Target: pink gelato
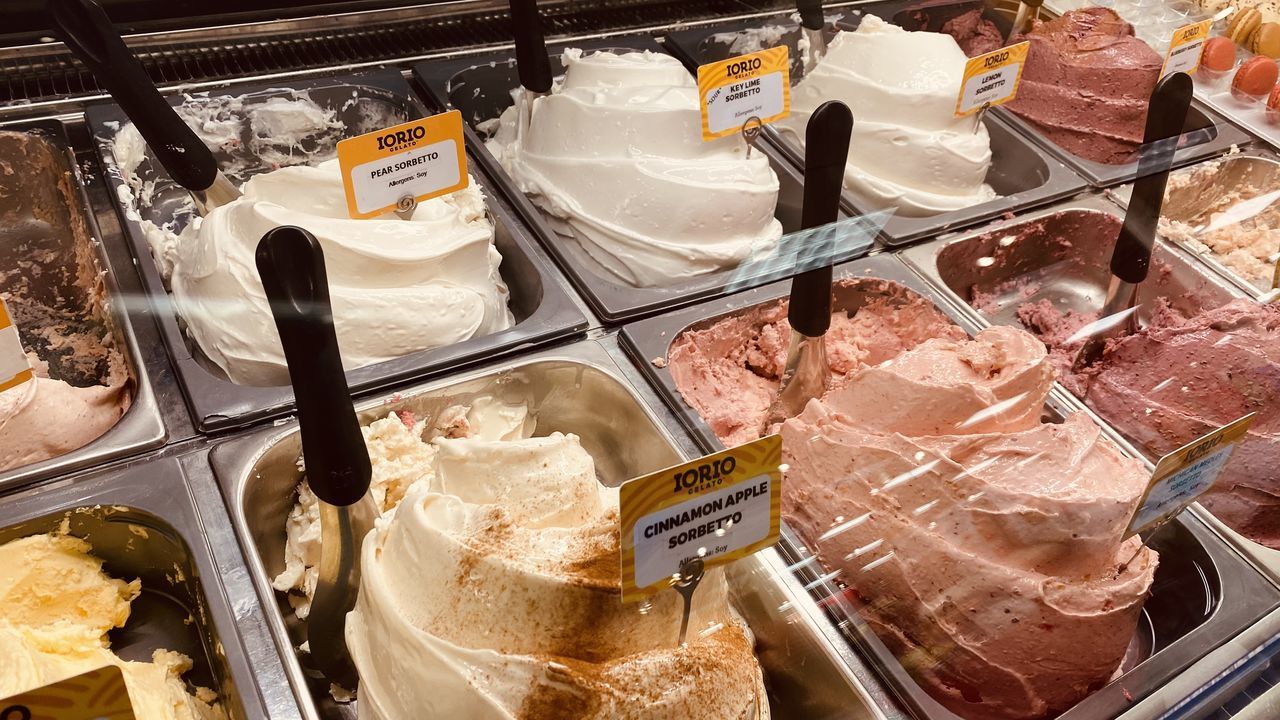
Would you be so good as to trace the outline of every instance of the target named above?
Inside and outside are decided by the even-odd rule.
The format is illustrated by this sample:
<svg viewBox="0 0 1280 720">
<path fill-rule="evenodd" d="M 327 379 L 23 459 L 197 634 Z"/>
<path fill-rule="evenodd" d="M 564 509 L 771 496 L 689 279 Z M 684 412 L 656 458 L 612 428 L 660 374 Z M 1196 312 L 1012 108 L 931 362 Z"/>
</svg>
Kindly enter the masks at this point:
<svg viewBox="0 0 1280 720">
<path fill-rule="evenodd" d="M 1271 548 L 1280 549 L 1280 472 L 1274 460 L 1280 456 L 1280 307 L 1240 299 L 1186 320 L 1161 302 L 1147 327 L 1137 334 L 1112 343 L 1098 365 L 1085 371 L 1086 403 L 1155 459 L 1213 430 L 1251 412 L 1258 412 L 1246 440 L 1237 447 L 1214 488 L 1200 500 L 1211 512 L 1240 533 Z"/>
<path fill-rule="evenodd" d="M 785 364 L 791 330 L 786 318 L 788 304 L 785 299 L 762 305 L 718 320 L 705 327 L 688 330 L 676 338 L 668 352 L 667 364 L 676 386 L 687 403 L 696 410 L 726 446 L 731 447 L 758 438 L 776 394 Z M 847 374 L 890 359 L 933 337 L 963 338 L 965 334 L 923 297 L 893 282 L 869 279 L 838 281 L 835 296 L 849 295 L 866 299 L 853 312 L 835 311 L 825 343 L 836 385 Z"/>
<path fill-rule="evenodd" d="M 838 583 L 845 585 L 865 618 L 913 676 L 938 701 L 962 717 L 984 720 L 1046 718 L 1072 706 L 1114 676 L 1130 643 L 1157 564 L 1157 554 L 1123 533 L 1148 481 L 1141 462 L 1123 456 L 1085 415 L 1073 415 L 1060 424 L 1042 422 L 1041 411 L 1055 376 L 1042 343 L 1022 330 L 998 326 L 969 339 L 942 338 L 925 341 L 886 364 L 861 368 L 782 427 L 784 458 L 789 465 L 783 515 Z"/>
</svg>

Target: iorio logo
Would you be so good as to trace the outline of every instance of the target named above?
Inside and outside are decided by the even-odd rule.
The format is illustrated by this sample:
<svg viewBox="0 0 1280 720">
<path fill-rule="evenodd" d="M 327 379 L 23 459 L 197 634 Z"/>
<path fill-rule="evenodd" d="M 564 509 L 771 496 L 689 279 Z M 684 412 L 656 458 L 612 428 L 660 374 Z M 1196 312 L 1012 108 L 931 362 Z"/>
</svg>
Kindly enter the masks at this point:
<svg viewBox="0 0 1280 720">
<path fill-rule="evenodd" d="M 411 142 L 424 139 L 426 134 L 425 128 L 418 126 L 407 130 L 403 130 L 392 133 L 388 133 L 377 138 L 379 150 L 385 150 L 394 149 L 399 146 L 407 144 Z"/>
</svg>

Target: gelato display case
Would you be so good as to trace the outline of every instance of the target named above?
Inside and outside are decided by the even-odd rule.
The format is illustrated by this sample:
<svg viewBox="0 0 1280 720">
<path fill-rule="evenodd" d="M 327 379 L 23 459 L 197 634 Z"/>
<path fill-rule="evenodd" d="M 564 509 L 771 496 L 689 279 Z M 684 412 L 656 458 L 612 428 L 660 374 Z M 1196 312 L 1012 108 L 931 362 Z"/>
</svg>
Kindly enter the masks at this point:
<svg viewBox="0 0 1280 720">
<path fill-rule="evenodd" d="M 1116 563 L 1102 578 L 1075 577 L 1065 565 L 1045 565 L 1043 557 L 1028 564 L 1052 578 L 1037 581 L 1042 587 L 1077 585 L 1071 612 L 1042 614 L 1028 609 L 1019 580 L 996 590 L 959 576 L 987 574 L 982 547 L 998 541 L 984 518 L 973 521 L 980 545 L 966 537 L 967 514 L 985 515 L 981 497 L 1004 492 L 1000 474 L 989 468 L 1001 458 L 1048 482 L 1040 491 L 1024 486 L 1010 508 L 1034 503 L 1037 513 L 1062 513 L 1077 500 L 1056 495 L 1054 475 L 1066 473 L 1084 484 L 1089 473 L 1145 475 L 1135 452 L 1060 390 L 1043 386 L 1044 405 L 1019 421 L 1000 420 L 1010 403 L 987 398 L 999 410 L 973 414 L 957 425 L 959 443 L 944 456 L 922 431 L 945 423 L 933 418 L 904 417 L 884 404 L 883 394 L 911 397 L 920 390 L 896 386 L 894 365 L 909 378 L 918 359 L 956 350 L 968 365 L 987 343 L 1005 368 L 992 374 L 994 392 L 1025 389 L 1027 381 L 1007 377 L 1030 335 L 984 332 L 958 306 L 892 256 L 881 256 L 847 264 L 838 270 L 834 311 L 850 318 L 847 332 L 834 320 L 828 348 L 836 378 L 828 395 L 781 425 L 785 461 L 805 472 L 790 490 L 803 498 L 793 506 L 784 498 L 783 557 L 849 640 L 870 657 L 910 716 L 920 718 L 1056 716 L 1066 718 L 1155 717 L 1126 710 L 1214 650 L 1205 640 L 1226 641 L 1280 607 L 1278 589 L 1189 512 L 1134 546 L 1135 537 L 1120 545 L 1118 529 L 1105 537 L 1079 526 L 1067 541 L 1076 559 L 1096 552 Z M 628 325 L 622 331 L 623 345 L 706 451 L 746 441 L 736 420 L 743 418 L 751 435 L 762 432 L 750 405 L 753 377 L 763 374 L 779 314 L 771 313 L 786 290 L 782 283 Z M 962 404 L 962 391 L 949 389 L 955 368 L 921 369 L 922 384 L 936 383 L 933 393 L 957 396 L 933 408 L 934 412 Z M 1040 431 L 1069 446 L 1059 462 L 1031 465 L 1050 452 L 1031 453 Z M 1146 551 L 1160 556 L 1158 567 L 1136 591 L 1126 580 Z M 891 521 L 873 531 L 876 515 L 900 513 L 939 535 L 932 537 Z M 994 577 L 1023 562 L 999 553 Z M 944 557 L 955 569 L 932 568 L 929 557 Z M 839 457 L 866 464 L 865 471 L 848 470 Z M 1027 539 L 1021 550 L 1035 556 L 1038 541 Z M 1074 428 L 1094 428 L 1083 446 Z M 1101 603 L 1085 622 L 1083 602 Z M 870 483 L 869 499 L 859 500 L 858 484 Z M 897 356 L 884 363 L 876 353 L 887 347 Z M 1040 504 L 1053 497 L 1066 504 L 1053 510 Z M 1104 470 L 1102 456 L 1125 459 Z M 1033 368 L 1048 365 L 1043 347 Z M 821 489 L 821 483 L 836 483 L 840 494 Z M 1020 655 L 1025 643 L 1036 643 L 1036 652 Z M 885 426 L 888 436 L 863 436 Z M 878 494 L 889 495 L 886 507 L 875 503 Z M 1093 624 L 1108 616 L 1106 631 Z M 951 471 L 946 456 L 960 461 Z"/>
<path fill-rule="evenodd" d="M 613 37 L 551 47 L 552 72 L 571 87 L 558 91 L 567 108 L 547 105 L 547 122 L 557 135 L 598 137 L 601 143 L 610 142 L 611 124 L 617 127 L 618 146 L 593 158 L 590 150 L 532 135 L 529 150 L 514 147 L 514 93 L 520 86 L 516 65 L 509 52 L 415 65 L 415 75 L 431 95 L 436 107 L 461 110 L 486 171 L 502 180 L 506 193 L 603 322 L 612 324 L 790 275 L 803 239 L 789 235 L 799 229 L 804 177 L 765 142 L 749 148 L 739 136 L 704 143 L 699 135 L 695 80 L 650 36 Z M 879 230 L 871 223 L 851 224 L 834 253 L 839 260 L 864 254 Z M 647 163 L 630 156 L 626 144 L 641 145 L 662 159 Z M 611 63 L 594 68 L 586 63 L 607 53 Z M 646 79 L 661 73 L 661 81 Z"/>
<path fill-rule="evenodd" d="M 449 379 L 405 389 L 388 398 L 369 401 L 359 409 L 362 424 L 390 417 L 395 424 L 410 416 L 430 428 L 462 407 L 472 409 L 493 402 L 525 408 L 534 439 L 573 433 L 593 459 L 599 483 L 614 487 L 627 479 L 682 461 L 682 449 L 664 418 L 643 405 L 603 341 L 583 341 Z M 268 611 L 272 629 L 307 717 L 357 717 L 358 704 L 333 702 L 325 682 L 310 682 L 295 649 L 305 637 L 305 622 L 297 619 L 297 597 L 278 590 L 281 575 L 288 572 L 286 530 L 296 522 L 296 490 L 302 478 L 297 466 L 301 443 L 296 426 L 289 425 L 248 435 L 215 448 L 210 457 L 251 565 L 254 582 Z M 841 655 L 814 621 L 817 614 L 805 594 L 786 578 L 782 562 L 771 550 L 734 565 L 726 571 L 731 605 L 754 634 L 768 705 L 775 718 L 882 718 L 872 687 L 865 687 L 856 670 L 835 660 Z M 608 615 L 623 613 L 626 607 L 619 602 L 616 584 Z M 480 686 L 470 691 L 507 696 L 506 691 Z M 397 453 L 385 459 L 403 465 L 413 459 Z M 673 648 L 677 623 L 667 627 Z M 504 640 L 494 637 L 490 647 L 499 651 Z M 666 612 L 665 602 L 651 612 Z M 614 622 L 601 616 L 594 622 Z"/>
<path fill-rule="evenodd" d="M 1137 163 L 1129 162 L 1160 37 L 1176 22 L 1222 11 L 1209 0 L 1110 0 L 1049 25 L 1070 8 L 1044 8 L 1018 103 L 956 118 L 956 90 L 969 57 L 1001 45 L 1018 9 L 1005 0 L 825 2 L 818 17 L 792 0 L 269 0 L 265 3 L 135 0 L 0 2 L 0 294 L 15 330 L 1 316 L 0 433 L 0 702 L 102 667 L 120 667 L 138 720 L 690 717 L 791 720 L 1275 720 L 1280 699 L 1280 488 L 1276 485 L 1280 239 L 1272 217 L 1280 192 L 1280 158 L 1246 114 L 1197 91 L 1170 174 L 1149 278 L 1138 291 L 1134 328 L 1077 369 L 1078 333 L 1098 318 Z M 668 484 L 673 467 L 776 435 L 743 451 L 769 480 L 769 522 L 782 517 L 778 542 L 724 564 L 705 524 L 690 526 L 678 576 L 635 602 L 636 490 L 655 480 L 646 513 L 690 502 Z M 782 45 L 790 51 L 790 115 L 755 130 L 704 141 L 698 65 Z M 1152 528 L 1130 527 L 1148 506 L 1162 455 L 1250 411 L 1256 417 L 1213 486 Z M 229 180 L 226 199 L 187 191 L 168 143 L 153 151 L 123 110 L 145 78 L 191 130 Z M 399 164 L 441 146 L 465 156 L 469 182 L 432 197 L 401 188 L 452 164 Z M 425 137 L 461 116 L 449 135 L 351 160 L 348 150 L 417 119 Z M 398 191 L 398 210 L 358 218 L 360 167 Z M 360 483 L 366 456 L 371 479 L 356 508 L 340 509 L 323 480 Z M 131 53 L 140 66 L 114 99 L 100 82 Z M 282 353 L 280 333 L 316 351 Z M 1248 35 L 1223 16 L 1214 36 Z M 1252 34 L 1232 65 L 1257 58 Z"/>
<path fill-rule="evenodd" d="M 61 122 L 46 120 L 0 127 L 0 241 L 5 267 L 1 292 L 35 377 L 9 394 L 23 397 L 4 401 L 0 426 L 0 488 L 11 488 L 159 447 L 165 443 L 166 432 L 135 336 L 129 298 L 120 293 L 115 270 L 105 254 L 84 190 L 84 181 Z"/>
<path fill-rule="evenodd" d="M 1083 179 L 993 113 L 981 117 L 981 131 L 973 118 L 952 118 L 964 58 L 959 46 L 937 37 L 892 35 L 867 53 L 910 57 L 941 53 L 956 70 L 956 76 L 942 78 L 925 101 L 909 92 L 899 101 L 892 97 L 894 62 L 876 69 L 883 76 L 851 81 L 823 71 L 807 83 L 804 56 L 809 43 L 795 17 L 786 14 L 678 30 L 667 36 L 665 44 L 691 67 L 778 45 L 788 46 L 794 97 L 794 119 L 766 127 L 764 135 L 794 165 L 803 172 L 802 124 L 819 101 L 837 99 L 848 103 L 853 111 L 855 126 L 843 201 L 845 211 L 857 215 L 884 213 L 883 238 L 888 245 L 899 245 L 951 229 L 959 229 L 1002 214 L 1068 197 L 1084 189 Z M 912 20 L 903 3 L 875 3 L 829 9 L 825 34 L 829 44 L 837 32 L 853 32 L 868 14 L 898 25 Z M 847 46 L 830 64 L 856 64 L 859 47 Z M 905 88 L 914 81 L 901 80 Z"/>
<path fill-rule="evenodd" d="M 436 238 L 432 247 L 408 248 L 397 219 L 363 235 L 347 220 L 328 221 L 333 213 L 345 213 L 340 184 L 311 174 L 281 177 L 269 171 L 329 162 L 336 182 L 335 146 L 343 138 L 420 117 L 423 111 L 398 72 L 225 87 L 182 101 L 182 112 L 216 151 L 222 170 L 237 181 L 278 176 L 278 186 L 263 181 L 258 196 L 197 226 L 189 194 L 169 178 L 117 106 L 91 106 L 86 115 L 120 205 L 119 211 L 158 314 L 165 341 L 199 429 L 208 432 L 238 427 L 289 411 L 292 392 L 252 262 L 257 237 L 276 224 L 301 223 L 320 233 L 340 263 L 329 272 L 344 289 L 337 305 L 352 321 L 339 332 L 353 345 L 349 382 L 354 391 L 368 390 L 581 332 L 588 324 L 555 269 L 504 204 L 493 182 L 477 167 L 470 170 L 476 185 L 465 200 L 441 200 L 416 212 Z M 304 207 L 315 196 L 335 202 L 291 214 L 280 205 Z M 387 285 L 388 277 L 420 289 L 416 295 Z M 246 295 L 254 300 L 241 310 L 227 304 Z"/>
</svg>

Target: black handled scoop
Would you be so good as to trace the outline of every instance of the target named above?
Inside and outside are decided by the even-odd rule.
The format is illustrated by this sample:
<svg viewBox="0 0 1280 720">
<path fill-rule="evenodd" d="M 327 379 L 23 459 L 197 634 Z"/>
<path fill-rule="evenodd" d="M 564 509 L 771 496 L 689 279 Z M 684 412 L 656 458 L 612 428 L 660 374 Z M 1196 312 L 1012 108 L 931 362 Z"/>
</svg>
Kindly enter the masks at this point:
<svg viewBox="0 0 1280 720">
<path fill-rule="evenodd" d="M 1136 303 L 1138 286 L 1146 279 L 1170 169 L 1192 97 L 1193 82 L 1187 73 L 1176 72 L 1164 77 L 1158 84 L 1151 97 L 1137 171 L 1138 175 L 1110 263 L 1111 277 L 1107 297 L 1097 322 L 1091 324 L 1091 333 L 1075 360 L 1072 370 L 1079 371 L 1101 358 L 1107 337 L 1131 334 L 1136 330 Z"/>
<path fill-rule="evenodd" d="M 314 236 L 299 227 L 285 226 L 269 231 L 259 243 L 255 259 L 280 337 L 295 395 L 308 483 L 320 502 L 321 532 L 321 556 L 318 580 L 307 623 L 307 633 L 312 663 L 329 681 L 351 691 L 359 681 L 345 641 L 345 618 L 356 602 L 360 577 L 360 545 L 373 526 L 379 512 L 370 494 L 371 465 L 345 379 L 334 325 L 322 250 Z"/>
<path fill-rule="evenodd" d="M 191 193 L 198 211 L 203 215 L 238 198 L 241 193 L 218 169 L 214 156 L 194 132 L 187 126 L 154 86 L 143 67 L 129 50 L 96 0 L 47 0 L 50 14 L 64 42 L 92 72 L 122 108 L 171 177 Z"/>
<path fill-rule="evenodd" d="M 822 33 L 825 23 L 821 0 L 797 0 L 797 8 L 800 18 L 802 31 L 809 44 L 808 51 L 803 59 L 805 71 L 811 70 L 826 53 L 826 40 Z"/>
<path fill-rule="evenodd" d="M 551 93 L 553 77 L 537 6 L 536 0 L 510 0 L 513 33 L 515 40 L 517 69 L 523 90 L 517 102 L 518 108 L 517 142 L 523 141 L 530 126 L 534 100 Z"/>
<path fill-rule="evenodd" d="M 792 279 L 788 318 L 792 330 L 786 364 L 777 396 L 766 419 L 765 428 L 799 414 L 810 399 L 821 396 L 829 384 L 830 374 L 824 338 L 831 324 L 833 271 L 829 252 L 821 266 L 801 273 Z M 815 111 L 806 127 L 804 192 L 802 214 L 802 228 L 808 230 L 825 226 L 836 221 L 853 125 L 853 117 L 848 107 L 837 101 L 827 101 Z"/>
</svg>

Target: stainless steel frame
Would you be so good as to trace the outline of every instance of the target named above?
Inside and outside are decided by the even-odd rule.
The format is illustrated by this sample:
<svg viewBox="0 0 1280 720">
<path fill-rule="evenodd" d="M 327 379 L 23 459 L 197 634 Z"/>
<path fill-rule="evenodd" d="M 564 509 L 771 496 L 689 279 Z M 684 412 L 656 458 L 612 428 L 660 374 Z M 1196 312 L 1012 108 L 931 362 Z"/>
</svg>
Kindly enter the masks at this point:
<svg viewBox="0 0 1280 720">
<path fill-rule="evenodd" d="M 131 406 L 115 425 L 100 437 L 80 448 L 54 458 L 16 468 L 0 473 L 0 493 L 47 478 L 67 474 L 112 460 L 160 447 L 168 437 L 152 384 L 134 329 L 134 322 L 146 322 L 145 318 L 136 320 L 131 316 L 136 309 L 136 297 L 122 293 L 117 277 L 119 271 L 107 256 L 85 189 L 85 183 L 62 122 L 47 121 L 0 127 L 4 131 L 28 133 L 46 143 L 59 164 L 58 170 L 69 175 L 72 191 L 70 211 L 81 227 L 51 227 L 50 233 L 65 236 L 69 243 L 84 244 L 99 269 L 105 290 L 103 303 L 109 316 L 114 343 L 128 368 L 133 386 Z M 37 182 L 56 179 L 31 176 L 26 181 Z M 42 223 L 52 218 L 41 218 Z"/>
<path fill-rule="evenodd" d="M 608 486 L 677 462 L 686 456 L 664 422 L 636 396 L 601 340 L 586 340 L 445 380 L 412 387 L 390 397 L 361 403 L 358 409 L 364 423 L 401 408 L 425 418 L 478 396 L 497 393 L 528 401 L 541 433 L 556 431 L 577 433 L 596 461 L 599 478 Z M 775 552 L 769 550 L 735 566 L 730 575 L 737 606 L 757 634 L 776 717 L 894 720 L 876 707 L 883 697 L 874 695 L 845 661 L 838 649 L 815 621 L 817 609 L 784 572 Z M 331 702 L 324 687 L 310 685 L 293 649 L 301 639 L 301 629 L 283 595 L 271 588 L 270 579 L 283 568 L 284 521 L 294 502 L 293 491 L 301 478 L 296 463 L 301 446 L 295 423 L 291 422 L 218 445 L 210 454 L 211 464 L 225 497 L 261 601 L 268 606 L 267 619 L 303 711 L 307 718 L 354 718 L 355 707 Z"/>
</svg>

